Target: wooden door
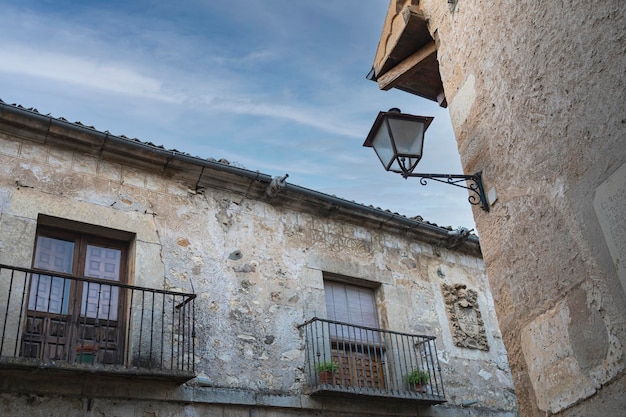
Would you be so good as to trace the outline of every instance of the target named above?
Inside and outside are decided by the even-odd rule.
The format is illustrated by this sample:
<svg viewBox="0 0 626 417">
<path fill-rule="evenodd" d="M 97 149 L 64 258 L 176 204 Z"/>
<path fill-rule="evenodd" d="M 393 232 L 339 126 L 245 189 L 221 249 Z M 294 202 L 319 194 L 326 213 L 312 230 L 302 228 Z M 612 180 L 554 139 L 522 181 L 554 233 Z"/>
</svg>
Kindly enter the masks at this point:
<svg viewBox="0 0 626 417">
<path fill-rule="evenodd" d="M 119 363 L 122 359 L 122 329 L 119 317 L 121 313 L 120 308 L 123 303 L 119 287 L 99 283 L 81 282 L 78 286 L 78 290 L 81 294 L 80 311 L 76 341 L 77 351 L 84 347 L 96 346 L 97 350 L 96 356 L 99 363 Z M 108 247 L 104 243 L 97 244 L 89 241 L 84 244 L 84 259 L 81 259 L 82 269 L 85 277 L 120 282 L 123 252 L 120 248 Z"/>
<path fill-rule="evenodd" d="M 22 356 L 31 357 L 47 360 L 66 360 L 70 351 L 71 339 L 71 317 L 70 300 L 72 296 L 72 280 L 41 274 L 31 274 L 27 316 L 25 324 L 22 348 Z M 72 274 L 75 244 L 73 240 L 38 236 L 35 252 L 34 268 L 69 274 Z"/>
<path fill-rule="evenodd" d="M 385 388 L 382 353 L 380 349 L 364 349 L 363 346 L 356 346 L 351 349 L 332 349 L 331 354 L 332 360 L 338 364 L 338 371 L 334 375 L 334 384 L 362 388 L 373 388 L 380 389 Z"/>
<path fill-rule="evenodd" d="M 33 274 L 30 281 L 28 308 L 24 329 L 21 356 L 50 360 L 63 360 L 75 362 L 121 363 L 123 356 L 123 310 L 123 296 L 119 287 L 98 283 L 60 278 L 53 275 Z M 33 264 L 34 268 L 89 278 L 125 282 L 126 243 L 63 231 L 44 229 L 38 233 Z"/>
</svg>

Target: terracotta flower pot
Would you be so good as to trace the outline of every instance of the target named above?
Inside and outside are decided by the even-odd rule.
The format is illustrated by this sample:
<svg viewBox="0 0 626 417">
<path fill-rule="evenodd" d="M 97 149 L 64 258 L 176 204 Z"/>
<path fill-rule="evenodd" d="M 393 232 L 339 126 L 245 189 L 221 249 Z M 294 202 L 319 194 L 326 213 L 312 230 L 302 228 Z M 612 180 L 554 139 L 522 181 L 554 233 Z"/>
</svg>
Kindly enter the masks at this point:
<svg viewBox="0 0 626 417">
<path fill-rule="evenodd" d="M 94 364 L 97 352 L 98 351 L 98 347 L 92 344 L 81 344 L 76 347 L 76 362 L 83 364 Z"/>
<path fill-rule="evenodd" d="M 424 384 L 412 384 L 411 387 L 412 390 L 419 393 L 426 393 L 427 391 L 426 385 Z"/>
<path fill-rule="evenodd" d="M 329 371 L 319 371 L 318 373 L 321 385 L 322 384 L 333 384 L 333 372 Z"/>
</svg>

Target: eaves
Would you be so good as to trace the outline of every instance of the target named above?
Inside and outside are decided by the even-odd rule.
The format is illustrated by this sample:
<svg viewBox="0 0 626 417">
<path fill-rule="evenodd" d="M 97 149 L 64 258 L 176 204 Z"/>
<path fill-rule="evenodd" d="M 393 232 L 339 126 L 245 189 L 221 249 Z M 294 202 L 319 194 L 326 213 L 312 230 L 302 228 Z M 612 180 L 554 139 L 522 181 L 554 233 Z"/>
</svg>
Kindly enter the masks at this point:
<svg viewBox="0 0 626 417">
<path fill-rule="evenodd" d="M 0 100 L 0 132 L 5 134 L 50 146 L 64 148 L 93 155 L 105 160 L 157 172 L 171 179 L 184 182 L 195 192 L 202 192 L 206 189 L 221 189 L 248 198 L 266 202 L 271 205 L 315 214 L 321 216 L 404 234 L 413 239 L 476 256 L 481 256 L 478 237 L 472 234 L 460 242 L 451 238 L 452 230 L 385 210 L 361 204 L 285 182 L 279 193 L 272 197 L 266 192 L 273 179 L 270 175 L 234 166 L 211 159 L 203 159 L 175 150 L 171 150 L 135 139 L 113 135 L 79 123 L 73 123 L 63 119 L 41 114 L 35 110 L 7 104 Z"/>
</svg>

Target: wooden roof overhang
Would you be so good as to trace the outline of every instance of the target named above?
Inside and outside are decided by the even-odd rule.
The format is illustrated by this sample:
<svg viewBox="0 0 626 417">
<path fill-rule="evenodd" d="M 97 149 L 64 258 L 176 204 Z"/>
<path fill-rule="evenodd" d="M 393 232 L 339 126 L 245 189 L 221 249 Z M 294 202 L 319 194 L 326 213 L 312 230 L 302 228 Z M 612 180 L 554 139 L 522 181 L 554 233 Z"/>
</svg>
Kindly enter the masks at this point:
<svg viewBox="0 0 626 417">
<path fill-rule="evenodd" d="M 394 88 L 431 100 L 436 101 L 443 107 L 447 107 L 437 59 L 437 47 L 427 27 L 427 21 L 422 12 L 413 5 L 414 1 L 408 0 L 399 0 L 391 2 L 378 46 L 373 66 L 367 78 L 377 82 L 380 89 L 387 90 Z"/>
</svg>

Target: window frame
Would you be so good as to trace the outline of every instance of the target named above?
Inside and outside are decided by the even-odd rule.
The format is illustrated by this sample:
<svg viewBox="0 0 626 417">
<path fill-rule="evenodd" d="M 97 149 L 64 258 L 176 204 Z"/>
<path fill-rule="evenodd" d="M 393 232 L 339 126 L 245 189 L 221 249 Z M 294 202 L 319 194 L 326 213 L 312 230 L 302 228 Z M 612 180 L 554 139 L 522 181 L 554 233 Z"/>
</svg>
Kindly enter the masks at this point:
<svg viewBox="0 0 626 417">
<path fill-rule="evenodd" d="M 362 285 L 363 281 L 352 279 L 334 279 L 328 276 L 324 276 L 324 287 L 327 317 L 329 321 L 328 325 L 330 357 L 333 362 L 337 364 L 338 370 L 333 376 L 334 384 L 363 388 L 371 388 L 378 389 L 383 388 L 387 385 L 384 367 L 386 352 L 383 339 L 377 329 L 381 329 L 380 323 L 380 316 L 377 299 L 377 290 L 380 285 L 369 281 Z M 369 294 L 368 305 L 371 301 L 371 312 L 374 316 L 372 321 L 363 321 L 357 324 L 351 319 L 348 293 L 349 289 L 356 289 L 359 295 Z M 329 306 L 329 288 L 342 288 L 345 295 L 348 314 L 348 321 L 336 319 Z M 333 322 L 347 323 L 345 325 L 340 325 Z M 359 302 L 359 310 L 364 304 Z M 337 310 L 333 304 L 333 311 Z M 334 301 L 334 295 L 330 297 Z"/>
<path fill-rule="evenodd" d="M 74 277 L 104 281 L 110 279 L 100 277 L 87 276 L 85 269 L 89 246 L 115 250 L 119 251 L 119 258 L 115 260 L 118 280 L 111 279 L 114 283 L 129 284 L 130 268 L 131 233 L 101 227 L 47 216 L 40 216 L 33 245 L 32 266 L 43 273 L 31 276 L 27 293 L 27 318 L 22 339 L 22 356 L 44 359 L 63 359 L 72 362 L 81 360 L 81 352 L 86 346 L 99 353 L 93 354 L 103 363 L 123 363 L 126 340 L 127 297 L 119 287 L 98 283 L 55 277 L 55 274 L 64 274 Z M 41 238 L 55 239 L 72 243 L 71 272 L 42 268 L 37 259 Z M 35 302 L 31 304 L 33 293 L 32 284 L 47 276 L 50 280 L 61 279 L 68 281 L 69 292 L 62 291 L 60 309 L 50 310 L 50 295 L 45 309 L 38 308 L 39 289 L 35 290 Z M 93 297 L 94 286 L 97 286 L 95 302 L 97 306 L 95 315 L 89 313 L 88 304 Z M 101 315 L 100 306 L 108 298 L 108 306 L 105 317 Z M 115 296 L 115 310 L 111 310 L 113 293 Z M 49 271 L 49 276 L 42 272 Z"/>
</svg>

